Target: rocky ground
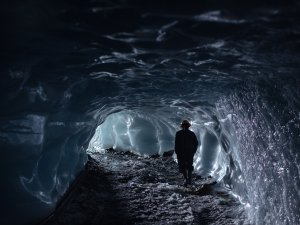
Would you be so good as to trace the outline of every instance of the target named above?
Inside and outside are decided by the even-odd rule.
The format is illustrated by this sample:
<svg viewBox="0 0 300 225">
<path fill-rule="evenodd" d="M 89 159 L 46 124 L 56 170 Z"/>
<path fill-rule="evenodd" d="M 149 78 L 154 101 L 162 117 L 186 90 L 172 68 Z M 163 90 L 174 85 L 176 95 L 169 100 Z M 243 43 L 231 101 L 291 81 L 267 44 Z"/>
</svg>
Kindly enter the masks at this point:
<svg viewBox="0 0 300 225">
<path fill-rule="evenodd" d="M 241 205 L 228 192 L 223 189 L 211 178 L 202 178 L 198 175 L 194 175 L 193 180 L 193 185 L 186 188 L 183 184 L 182 174 L 178 174 L 177 165 L 171 157 L 148 157 L 138 156 L 128 152 L 120 152 L 112 150 L 108 150 L 103 154 L 94 154 L 90 156 L 85 170 L 61 203 L 57 208 L 56 212 L 43 222 L 43 224 L 52 225 L 81 225 L 79 224 L 102 225 L 123 225 L 140 224 L 144 225 L 153 224 L 199 224 L 203 225 L 212 224 L 219 225 L 242 224 L 246 224 L 243 210 Z"/>
</svg>

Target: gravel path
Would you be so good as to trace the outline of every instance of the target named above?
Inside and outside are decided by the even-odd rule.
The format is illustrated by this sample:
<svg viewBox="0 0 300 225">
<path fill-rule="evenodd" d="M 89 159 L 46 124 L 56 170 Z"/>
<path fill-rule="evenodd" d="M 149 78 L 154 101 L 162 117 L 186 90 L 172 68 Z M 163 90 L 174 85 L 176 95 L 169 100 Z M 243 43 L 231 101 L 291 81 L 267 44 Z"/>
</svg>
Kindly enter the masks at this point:
<svg viewBox="0 0 300 225">
<path fill-rule="evenodd" d="M 84 172 L 79 180 L 56 211 L 44 224 L 50 225 L 75 225 L 84 224 L 97 225 L 118 224 L 123 225 L 140 224 L 144 225 L 157 224 L 199 224 L 203 225 L 210 224 L 220 225 L 241 224 L 246 224 L 243 208 L 231 195 L 214 182 L 212 178 L 208 178 L 204 179 L 194 174 L 193 180 L 194 182 L 192 186 L 184 188 L 182 176 L 178 174 L 177 165 L 170 157 L 145 157 L 134 155 L 128 152 L 121 152 L 110 150 L 103 154 L 94 154 L 90 156 Z"/>
</svg>

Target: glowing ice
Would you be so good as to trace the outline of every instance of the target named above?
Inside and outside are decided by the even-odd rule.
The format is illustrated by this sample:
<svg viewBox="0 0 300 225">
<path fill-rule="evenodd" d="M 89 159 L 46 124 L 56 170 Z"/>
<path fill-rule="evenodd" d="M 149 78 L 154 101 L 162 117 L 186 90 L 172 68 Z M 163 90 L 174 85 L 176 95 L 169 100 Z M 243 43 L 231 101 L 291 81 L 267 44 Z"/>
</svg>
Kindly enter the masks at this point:
<svg viewBox="0 0 300 225">
<path fill-rule="evenodd" d="M 161 154 L 165 151 L 173 149 L 174 145 L 174 139 L 175 131 L 174 127 L 162 120 L 160 120 L 153 116 L 131 111 L 122 111 L 108 116 L 104 123 L 99 126 L 96 131 L 94 136 L 91 141 L 88 151 L 99 151 L 109 148 L 114 148 L 120 150 L 130 150 L 142 155 L 144 154 L 148 155 Z"/>
</svg>

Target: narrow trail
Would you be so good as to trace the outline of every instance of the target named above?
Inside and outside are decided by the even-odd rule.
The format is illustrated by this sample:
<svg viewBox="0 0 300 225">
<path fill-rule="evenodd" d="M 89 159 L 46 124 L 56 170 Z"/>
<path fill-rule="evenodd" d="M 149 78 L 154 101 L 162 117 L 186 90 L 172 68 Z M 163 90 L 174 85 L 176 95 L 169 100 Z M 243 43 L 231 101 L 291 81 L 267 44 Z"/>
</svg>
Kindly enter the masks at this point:
<svg viewBox="0 0 300 225">
<path fill-rule="evenodd" d="M 145 225 L 156 224 L 199 224 L 204 225 L 213 224 L 217 225 L 246 224 L 245 219 L 244 212 L 239 202 L 217 184 L 210 178 L 204 179 L 194 174 L 193 180 L 194 182 L 192 186 L 185 188 L 181 174 L 178 174 L 177 165 L 171 158 L 167 158 L 159 157 L 155 158 L 138 156 L 128 152 L 121 152 L 110 150 L 103 154 L 96 154 L 90 155 L 85 171 L 80 180 L 75 186 L 68 196 L 65 201 L 45 224 L 50 225 L 55 225 L 104 224 L 124 225 L 139 224 Z"/>
</svg>

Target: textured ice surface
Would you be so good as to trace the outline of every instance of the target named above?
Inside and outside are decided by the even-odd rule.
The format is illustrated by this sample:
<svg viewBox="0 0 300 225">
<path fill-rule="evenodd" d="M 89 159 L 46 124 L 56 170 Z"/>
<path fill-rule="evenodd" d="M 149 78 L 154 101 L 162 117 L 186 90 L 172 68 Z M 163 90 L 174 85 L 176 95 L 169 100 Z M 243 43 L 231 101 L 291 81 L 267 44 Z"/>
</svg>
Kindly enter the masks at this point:
<svg viewBox="0 0 300 225">
<path fill-rule="evenodd" d="M 86 161 L 86 155 L 80 141 L 81 135 L 80 131 L 84 128 L 85 124 L 78 124 L 78 121 L 67 121 L 64 117 L 64 122 L 51 121 L 51 119 L 40 115 L 31 114 L 7 119 L 5 128 L 1 130 L 0 135 L 3 144 L 2 153 L 5 158 L 1 164 L 1 175 L 5 180 L 1 185 L 1 224 L 22 224 L 26 221 L 32 221 L 36 222 L 48 215 L 49 211 L 54 209 L 56 203 L 63 195 L 77 174 L 83 167 Z"/>
<path fill-rule="evenodd" d="M 299 98 L 300 94 L 299 67 L 299 2 L 273 0 L 271 6 L 260 1 L 200 1 L 180 1 L 164 4 L 160 1 L 119 1 L 83 0 L 71 1 L 43 0 L 17 2 L 1 1 L 0 20 L 4 34 L 0 38 L 1 51 L 0 114 L 0 181 L 1 224 L 26 223 L 35 223 L 52 211 L 60 198 L 86 161 L 86 149 L 98 126 L 106 127 L 109 132 L 100 132 L 99 150 L 110 144 L 116 147 L 131 148 L 141 154 L 161 153 L 170 149 L 172 137 L 182 119 L 190 119 L 193 123 L 193 128 L 203 143 L 195 158 L 195 168 L 200 173 L 209 174 L 230 188 L 245 205 L 250 218 L 257 224 L 294 225 L 299 223 L 299 183 L 300 176 L 299 133 Z M 131 124 L 127 130 L 128 119 Z"/>
<path fill-rule="evenodd" d="M 161 154 L 165 151 L 170 150 L 174 148 L 174 128 L 167 119 L 163 122 L 162 118 L 158 118 L 154 115 L 144 115 L 146 114 L 132 111 L 123 111 L 118 113 L 112 114 L 106 118 L 106 119 L 97 129 L 94 136 L 91 141 L 89 148 L 91 152 L 104 150 L 108 148 L 112 148 L 122 150 L 131 150 L 140 154 L 152 155 L 155 154 Z"/>
</svg>

